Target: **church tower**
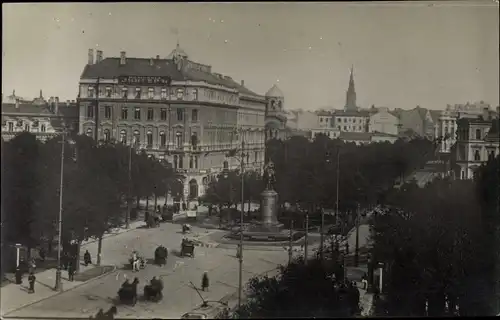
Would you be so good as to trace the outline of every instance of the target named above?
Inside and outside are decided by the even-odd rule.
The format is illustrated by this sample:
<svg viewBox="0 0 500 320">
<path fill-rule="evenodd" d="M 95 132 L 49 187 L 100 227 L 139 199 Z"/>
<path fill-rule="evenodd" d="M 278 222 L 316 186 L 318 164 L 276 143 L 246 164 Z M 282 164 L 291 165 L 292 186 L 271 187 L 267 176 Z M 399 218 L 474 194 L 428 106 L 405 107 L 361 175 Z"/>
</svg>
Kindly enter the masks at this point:
<svg viewBox="0 0 500 320">
<path fill-rule="evenodd" d="M 357 111 L 358 109 L 356 103 L 356 96 L 354 80 L 353 73 L 353 66 L 351 66 L 350 78 L 349 83 L 348 89 L 346 95 L 345 111 Z"/>
</svg>

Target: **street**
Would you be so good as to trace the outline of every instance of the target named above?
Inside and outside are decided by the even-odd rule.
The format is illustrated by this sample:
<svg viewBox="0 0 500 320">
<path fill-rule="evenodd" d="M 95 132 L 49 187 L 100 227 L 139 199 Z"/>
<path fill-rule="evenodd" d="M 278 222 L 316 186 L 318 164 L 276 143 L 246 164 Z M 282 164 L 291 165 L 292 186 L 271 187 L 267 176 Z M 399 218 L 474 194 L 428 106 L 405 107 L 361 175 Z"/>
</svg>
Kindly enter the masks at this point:
<svg viewBox="0 0 500 320">
<path fill-rule="evenodd" d="M 94 315 L 101 308 L 107 310 L 114 302 L 119 288 L 126 278 L 132 280 L 136 276 L 139 280 L 138 295 L 142 296 L 143 287 L 154 276 L 163 278 L 164 284 L 164 300 L 158 303 L 150 302 L 139 302 L 135 307 L 118 305 L 119 317 L 139 318 L 143 317 L 150 318 L 156 316 L 164 318 L 178 318 L 183 314 L 197 308 L 202 302 L 191 282 L 199 288 L 203 272 L 207 270 L 210 281 L 209 292 L 201 292 L 205 300 L 217 301 L 236 292 L 238 284 L 238 262 L 235 256 L 235 250 L 229 249 L 195 247 L 195 258 L 177 256 L 172 251 L 179 250 L 182 236 L 179 225 L 167 223 L 156 229 L 138 229 L 103 240 L 103 249 L 102 264 L 115 264 L 119 268 L 109 275 L 43 301 L 34 304 L 8 315 L 15 317 L 51 316 L 64 317 L 87 316 Z M 286 263 L 289 257 L 285 251 L 263 251 L 249 250 L 244 252 L 244 267 L 243 279 L 245 283 L 254 276 L 276 269 L 277 265 Z M 124 268 L 133 250 L 137 250 L 152 260 L 154 251 L 160 243 L 170 249 L 167 265 L 161 268 L 150 263 L 144 270 L 136 273 Z M 97 242 L 86 245 L 95 262 Z M 209 234 L 202 229 L 194 228 L 194 233 L 199 233 L 201 238 Z M 82 253 L 86 248 L 82 248 Z"/>
</svg>

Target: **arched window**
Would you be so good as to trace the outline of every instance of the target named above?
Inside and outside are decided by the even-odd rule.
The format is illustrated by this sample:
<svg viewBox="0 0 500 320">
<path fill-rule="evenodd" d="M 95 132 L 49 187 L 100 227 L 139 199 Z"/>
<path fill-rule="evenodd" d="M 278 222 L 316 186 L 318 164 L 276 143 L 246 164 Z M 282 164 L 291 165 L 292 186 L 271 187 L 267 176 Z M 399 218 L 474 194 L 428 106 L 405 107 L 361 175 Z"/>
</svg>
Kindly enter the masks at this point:
<svg viewBox="0 0 500 320">
<path fill-rule="evenodd" d="M 109 129 L 105 129 L 104 132 L 104 141 L 109 142 L 111 137 L 110 136 L 110 131 Z"/>
<path fill-rule="evenodd" d="M 476 129 L 475 134 L 475 139 L 480 140 L 481 138 L 481 131 L 480 129 Z"/>
<path fill-rule="evenodd" d="M 228 169 L 228 161 L 224 161 L 223 163 L 223 167 L 224 169 Z"/>
<path fill-rule="evenodd" d="M 122 129 L 120 132 L 120 140 L 122 144 L 126 144 L 127 142 L 127 133 L 125 129 Z"/>
<path fill-rule="evenodd" d="M 176 146 L 179 148 L 183 147 L 182 146 L 182 136 L 181 132 L 176 132 Z"/>
<path fill-rule="evenodd" d="M 134 139 L 133 143 L 137 145 L 138 144 L 140 144 L 140 132 L 137 130 L 135 130 L 134 133 Z"/>
<path fill-rule="evenodd" d="M 89 137 L 92 137 L 93 135 L 93 130 L 90 128 L 89 127 L 86 131 L 86 135 Z"/>
<path fill-rule="evenodd" d="M 148 131 L 147 134 L 147 145 L 148 147 L 152 147 L 153 143 L 153 136 L 152 131 Z"/>
<path fill-rule="evenodd" d="M 476 150 L 474 154 L 474 159 L 475 161 L 479 161 L 481 160 L 480 155 L 480 154 L 479 150 Z"/>
<path fill-rule="evenodd" d="M 160 134 L 160 146 L 162 147 L 166 146 L 166 137 L 165 132 L 161 131 Z"/>
<path fill-rule="evenodd" d="M 173 162 L 174 168 L 175 169 L 177 169 L 178 165 L 178 156 L 176 155 L 175 154 L 173 158 L 174 164 Z"/>
<path fill-rule="evenodd" d="M 194 179 L 192 179 L 189 183 L 189 198 L 192 199 L 196 199 L 198 196 L 198 185 L 196 180 Z"/>
<path fill-rule="evenodd" d="M 183 157 L 181 154 L 179 157 L 179 168 L 182 169 L 183 167 Z"/>
</svg>

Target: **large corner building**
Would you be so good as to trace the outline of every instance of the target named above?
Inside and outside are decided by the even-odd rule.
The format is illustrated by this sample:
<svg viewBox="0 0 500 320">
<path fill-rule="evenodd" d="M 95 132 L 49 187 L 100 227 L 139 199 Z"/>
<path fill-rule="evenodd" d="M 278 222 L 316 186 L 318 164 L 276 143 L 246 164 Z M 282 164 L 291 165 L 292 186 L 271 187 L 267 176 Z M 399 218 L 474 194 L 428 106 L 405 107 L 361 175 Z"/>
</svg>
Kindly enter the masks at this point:
<svg viewBox="0 0 500 320">
<path fill-rule="evenodd" d="M 193 200 L 204 193 L 208 182 L 224 168 L 235 169 L 240 165 L 237 159 L 225 157 L 230 149 L 240 148 L 241 142 L 245 142 L 245 164 L 247 169 L 261 170 L 264 165 L 265 140 L 281 136 L 287 119 L 281 115 L 284 105 L 283 93 L 275 86 L 264 96 L 257 94 L 245 87 L 244 82 L 238 83 L 228 76 L 213 72 L 211 66 L 192 61 L 178 45 L 166 58 L 137 58 L 127 57 L 125 52 L 121 52 L 120 57 L 104 58 L 102 51 L 97 51 L 95 58 L 92 48 L 88 54 L 88 62 L 81 75 L 79 86 L 79 131 L 98 140 L 114 140 L 128 145 L 132 144 L 161 160 L 166 160 L 171 163 L 183 182 L 185 200 Z"/>
</svg>

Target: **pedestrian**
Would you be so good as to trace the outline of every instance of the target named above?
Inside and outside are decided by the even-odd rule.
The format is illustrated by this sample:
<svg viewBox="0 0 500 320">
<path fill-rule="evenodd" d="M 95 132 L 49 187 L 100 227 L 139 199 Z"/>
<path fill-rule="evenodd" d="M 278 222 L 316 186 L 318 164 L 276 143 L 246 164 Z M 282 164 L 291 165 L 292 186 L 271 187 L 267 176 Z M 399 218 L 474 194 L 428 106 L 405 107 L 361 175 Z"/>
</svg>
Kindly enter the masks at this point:
<svg viewBox="0 0 500 320">
<path fill-rule="evenodd" d="M 367 288 L 368 281 L 367 280 L 367 275 L 365 272 L 364 275 L 362 277 L 362 281 L 361 281 L 363 285 L 363 289 L 366 290 Z"/>
<path fill-rule="evenodd" d="M 186 211 L 187 210 L 187 206 L 185 202 L 184 203 L 183 201 L 182 206 L 183 211 Z"/>
<path fill-rule="evenodd" d="M 207 271 L 205 271 L 202 278 L 202 289 L 204 292 L 206 288 L 208 291 L 209 283 L 208 275 Z"/>
<path fill-rule="evenodd" d="M 46 256 L 44 248 L 40 248 L 39 251 L 39 253 L 40 261 L 43 262 L 45 261 Z"/>
<path fill-rule="evenodd" d="M 36 266 L 36 262 L 34 256 L 32 259 L 31 257 L 29 271 L 31 273 L 35 272 Z"/>
<path fill-rule="evenodd" d="M 86 252 L 84 254 L 84 262 L 85 266 L 89 266 L 87 265 L 92 264 L 91 257 L 91 256 L 87 249 Z"/>
<path fill-rule="evenodd" d="M 74 279 L 75 268 L 73 267 L 73 263 L 70 263 L 68 266 L 68 277 L 69 281 L 73 281 Z"/>
<path fill-rule="evenodd" d="M 34 293 L 35 291 L 34 287 L 36 279 L 36 278 L 33 272 L 31 272 L 28 278 L 29 284 L 29 293 Z"/>
</svg>

